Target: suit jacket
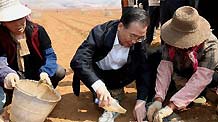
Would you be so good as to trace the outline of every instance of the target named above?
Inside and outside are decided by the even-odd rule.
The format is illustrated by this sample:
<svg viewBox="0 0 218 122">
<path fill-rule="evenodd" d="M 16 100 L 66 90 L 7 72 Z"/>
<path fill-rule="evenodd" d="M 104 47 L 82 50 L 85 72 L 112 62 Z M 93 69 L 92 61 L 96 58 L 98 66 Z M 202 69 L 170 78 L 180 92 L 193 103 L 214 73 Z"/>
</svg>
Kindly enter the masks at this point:
<svg viewBox="0 0 218 122">
<path fill-rule="evenodd" d="M 86 40 L 82 43 L 76 52 L 72 60 L 70 65 L 74 72 L 74 82 L 79 79 L 82 80 L 85 85 L 93 91 L 91 85 L 96 81 L 100 79 L 103 81 L 108 89 L 114 89 L 121 88 L 135 80 L 137 89 L 137 99 L 145 100 L 147 96 L 153 92 L 154 88 L 154 84 L 156 77 L 156 68 L 159 63 L 160 59 L 160 53 L 150 54 L 146 53 L 145 43 L 143 46 L 143 42 L 137 43 L 134 46 L 130 47 L 129 55 L 128 56 L 127 63 L 121 68 L 117 70 L 102 70 L 97 66 L 95 62 L 97 62 L 106 57 L 112 48 L 116 35 L 119 21 L 114 20 L 105 23 L 101 25 L 98 25 L 92 29 Z M 156 57 L 155 61 L 150 61 Z M 77 83 L 73 85 L 78 85 Z"/>
</svg>

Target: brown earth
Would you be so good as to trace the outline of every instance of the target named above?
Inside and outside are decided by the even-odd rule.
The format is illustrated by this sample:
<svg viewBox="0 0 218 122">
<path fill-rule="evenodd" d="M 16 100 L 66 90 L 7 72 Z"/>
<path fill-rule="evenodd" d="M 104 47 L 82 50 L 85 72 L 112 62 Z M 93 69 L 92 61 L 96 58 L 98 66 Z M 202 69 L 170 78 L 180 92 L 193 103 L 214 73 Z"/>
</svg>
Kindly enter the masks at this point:
<svg viewBox="0 0 218 122">
<path fill-rule="evenodd" d="M 33 10 L 32 17 L 33 21 L 43 25 L 46 29 L 52 41 L 53 47 L 57 54 L 58 59 L 58 63 L 66 68 L 67 72 L 66 76 L 59 84 L 57 90 L 62 94 L 62 99 L 57 105 L 46 121 L 47 122 L 84 122 L 97 121 L 98 118 L 101 112 L 99 108 L 92 103 L 92 96 L 88 89 L 83 85 L 81 87 L 81 93 L 79 97 L 76 97 L 72 92 L 72 77 L 73 73 L 69 65 L 72 58 L 76 50 L 86 37 L 90 30 L 92 28 L 96 25 L 107 21 L 113 19 L 119 19 L 122 10 L 111 10 L 107 9 L 97 10 L 75 9 L 77 10 Z M 198 106 L 192 107 L 192 108 L 179 114 L 188 122 L 218 122 L 218 117 L 215 112 L 215 105 L 209 104 Z M 135 101 L 136 91 L 132 84 L 129 88 L 125 88 L 126 94 L 124 99 L 121 104 L 127 109 L 127 114 L 119 116 L 116 120 L 116 122 L 128 122 L 133 120 L 132 111 Z M 156 41 L 158 42 L 159 37 Z"/>
</svg>

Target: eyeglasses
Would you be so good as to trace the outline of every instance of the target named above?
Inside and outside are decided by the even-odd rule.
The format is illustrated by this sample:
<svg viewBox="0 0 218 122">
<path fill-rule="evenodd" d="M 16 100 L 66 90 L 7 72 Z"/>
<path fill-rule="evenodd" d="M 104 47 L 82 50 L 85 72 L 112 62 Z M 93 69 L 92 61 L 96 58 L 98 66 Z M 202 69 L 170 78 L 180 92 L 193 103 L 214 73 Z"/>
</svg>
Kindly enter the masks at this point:
<svg viewBox="0 0 218 122">
<path fill-rule="evenodd" d="M 145 36 L 139 36 L 131 33 L 130 32 L 128 36 L 132 41 L 136 42 L 140 42 L 144 40 L 145 40 Z"/>
</svg>

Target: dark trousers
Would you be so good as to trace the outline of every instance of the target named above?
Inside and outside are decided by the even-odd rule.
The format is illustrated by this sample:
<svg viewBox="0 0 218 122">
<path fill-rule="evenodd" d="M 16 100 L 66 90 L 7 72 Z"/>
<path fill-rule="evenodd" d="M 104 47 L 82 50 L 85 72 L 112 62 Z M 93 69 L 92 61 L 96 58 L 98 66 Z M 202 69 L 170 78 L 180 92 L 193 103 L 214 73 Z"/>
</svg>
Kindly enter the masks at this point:
<svg viewBox="0 0 218 122">
<path fill-rule="evenodd" d="M 206 19 L 210 24 L 212 29 L 215 29 L 212 31 L 214 35 L 218 38 L 218 18 L 217 14 L 213 13 L 218 10 L 217 5 L 215 2 L 217 1 L 213 0 L 209 0 L 211 1 L 203 0 L 199 0 L 198 9 L 199 15 L 200 15 Z"/>
<path fill-rule="evenodd" d="M 65 77 L 66 71 L 62 66 L 58 65 L 55 75 L 50 78 L 52 83 L 53 87 L 56 88 L 59 82 L 60 81 Z M 13 90 L 5 89 L 3 86 L 4 90 L 5 94 L 6 92 L 6 101 L 5 106 L 9 105 L 11 103 L 13 94 Z M 34 79 L 32 80 L 37 80 L 35 79 Z"/>
<path fill-rule="evenodd" d="M 146 37 L 146 43 L 151 44 L 151 41 L 152 43 L 154 33 L 155 27 L 157 28 L 159 24 L 160 18 L 160 6 L 149 6 L 149 11 L 150 23 L 147 30 Z"/>
<path fill-rule="evenodd" d="M 50 78 L 52 83 L 53 87 L 56 88 L 59 82 L 60 81 L 64 78 L 66 73 L 66 68 L 65 70 L 62 66 L 58 65 L 55 75 Z"/>
<path fill-rule="evenodd" d="M 122 7 L 122 14 L 123 14 L 129 11 L 129 9 L 134 8 L 132 7 Z"/>
<path fill-rule="evenodd" d="M 167 21 L 173 17 L 173 15 L 177 8 L 187 5 L 188 5 L 190 4 L 188 0 L 167 0 L 163 1 L 161 0 L 160 3 L 160 17 L 161 25 L 162 25 Z"/>
<path fill-rule="evenodd" d="M 143 9 L 146 11 L 148 11 L 148 0 L 138 0 L 138 5 L 141 3 L 143 5 Z"/>
</svg>

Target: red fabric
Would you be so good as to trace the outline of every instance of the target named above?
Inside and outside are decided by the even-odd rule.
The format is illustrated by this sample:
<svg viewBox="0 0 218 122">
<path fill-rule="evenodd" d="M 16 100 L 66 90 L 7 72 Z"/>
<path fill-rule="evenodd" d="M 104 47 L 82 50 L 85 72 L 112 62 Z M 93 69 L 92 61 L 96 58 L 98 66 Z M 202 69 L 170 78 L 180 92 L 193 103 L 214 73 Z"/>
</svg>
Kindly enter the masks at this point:
<svg viewBox="0 0 218 122">
<path fill-rule="evenodd" d="M 6 53 L 8 62 L 10 64 L 12 64 L 13 61 L 16 57 L 16 44 L 13 40 L 12 42 L 12 38 L 9 33 L 5 32 L 5 30 L 1 29 L 0 30 L 0 36 L 1 34 L 0 39 L 0 55 L 4 54 L 5 53 Z"/>
<path fill-rule="evenodd" d="M 33 46 L 33 47 L 37 53 L 40 58 L 43 59 L 42 55 L 39 49 L 40 43 L 39 45 L 38 32 L 38 28 L 36 24 L 34 24 L 33 28 L 34 26 L 32 34 L 31 39 Z"/>
<path fill-rule="evenodd" d="M 169 53 L 168 51 L 170 59 L 172 62 L 175 56 L 175 48 L 171 46 L 169 48 Z"/>
<path fill-rule="evenodd" d="M 185 50 L 181 49 L 178 50 L 183 50 L 182 52 L 182 53 L 185 57 L 185 59 L 188 58 L 192 61 L 192 65 L 195 72 L 196 71 L 198 66 L 197 53 L 197 51 L 203 47 L 203 43 L 197 46 L 193 47 L 192 47 L 188 49 L 183 49 Z M 176 49 L 176 48 L 172 46 L 169 46 L 168 44 L 169 49 L 168 50 L 168 54 L 171 62 L 172 60 L 172 63 L 175 57 Z"/>
</svg>

